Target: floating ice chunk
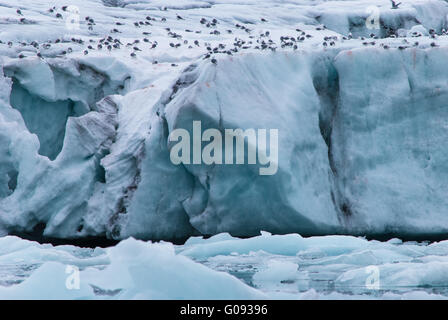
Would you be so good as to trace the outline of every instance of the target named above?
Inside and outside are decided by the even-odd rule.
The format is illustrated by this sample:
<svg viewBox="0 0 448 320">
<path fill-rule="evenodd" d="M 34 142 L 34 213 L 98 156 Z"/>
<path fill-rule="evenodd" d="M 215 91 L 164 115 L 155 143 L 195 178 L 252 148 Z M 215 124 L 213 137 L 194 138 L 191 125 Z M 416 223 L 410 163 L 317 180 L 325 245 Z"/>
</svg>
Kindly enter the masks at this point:
<svg viewBox="0 0 448 320">
<path fill-rule="evenodd" d="M 173 245 L 167 243 L 157 244 L 135 240 L 131 238 L 120 242 L 117 246 L 107 249 L 110 264 L 103 270 L 87 269 L 80 274 L 84 281 L 104 290 L 117 291 L 116 297 L 122 299 L 206 299 L 212 297 L 219 299 L 239 299 L 264 298 L 263 294 L 241 282 L 232 276 L 221 272 L 214 271 L 181 255 L 176 255 Z M 117 289 L 121 289 L 118 293 Z"/>
<path fill-rule="evenodd" d="M 287 261 L 269 260 L 265 269 L 257 272 L 253 277 L 254 282 L 259 284 L 265 282 L 270 282 L 293 281 L 297 278 L 298 265 L 295 263 Z"/>
<path fill-rule="evenodd" d="M 325 255 L 286 255 L 262 251 L 255 251 L 232 256 L 233 249 L 224 255 L 202 256 L 200 264 L 181 254 L 177 254 L 174 246 L 169 243 L 151 243 L 130 238 L 113 247 L 102 249 L 79 248 L 72 246 L 55 246 L 24 240 L 17 237 L 8 236 L 0 239 L 0 298 L 40 299 L 254 299 L 270 298 L 275 299 L 366 299 L 382 298 L 387 299 L 446 298 L 448 278 L 446 272 L 448 265 L 446 243 L 422 244 L 394 244 L 376 241 L 357 241 L 352 237 L 326 237 L 298 238 L 303 242 L 301 252 L 320 250 Z M 281 247 L 294 238 L 282 236 L 257 237 L 251 244 L 245 239 L 229 239 L 229 235 L 224 234 L 210 240 L 209 246 L 229 244 L 231 248 L 238 248 L 233 242 L 241 242 L 240 253 L 252 247 L 257 248 Z M 379 269 L 380 290 L 374 290 L 365 286 L 369 274 L 365 269 L 373 263 Z M 208 239 L 197 243 L 189 242 L 184 251 L 197 247 L 204 249 Z M 333 250 L 334 242 L 340 247 L 345 242 L 344 254 Z M 257 287 L 251 289 L 245 282 Z"/>
<path fill-rule="evenodd" d="M 109 298 L 134 299 L 261 299 L 268 297 L 255 289 L 248 286 L 229 274 L 212 270 L 181 255 L 176 255 L 172 244 L 165 243 L 157 244 L 135 240 L 131 238 L 120 242 L 117 246 L 104 250 L 91 252 L 85 257 L 81 256 L 86 249 L 76 248 L 69 246 L 54 247 L 50 245 L 43 245 L 13 237 L 0 238 L 0 242 L 9 247 L 0 256 L 0 267 L 9 262 L 20 263 L 24 265 L 33 263 L 39 267 L 21 283 L 7 287 L 0 286 L 0 299 L 105 299 Z"/>
<path fill-rule="evenodd" d="M 311 248 L 314 250 L 320 249 L 325 255 L 337 255 L 352 251 L 366 246 L 369 243 L 365 239 L 353 237 L 341 236 L 328 236 L 304 238 L 297 234 L 279 235 L 273 235 L 269 236 L 265 235 L 244 239 L 236 239 L 238 238 L 228 239 L 227 237 L 222 241 L 212 241 L 208 242 L 206 240 L 193 246 L 188 246 L 181 252 L 182 254 L 196 259 L 205 258 L 218 255 L 226 255 L 235 252 L 242 254 L 248 254 L 251 252 L 262 251 L 274 254 L 279 254 L 289 256 L 294 256 L 299 252 Z"/>
</svg>

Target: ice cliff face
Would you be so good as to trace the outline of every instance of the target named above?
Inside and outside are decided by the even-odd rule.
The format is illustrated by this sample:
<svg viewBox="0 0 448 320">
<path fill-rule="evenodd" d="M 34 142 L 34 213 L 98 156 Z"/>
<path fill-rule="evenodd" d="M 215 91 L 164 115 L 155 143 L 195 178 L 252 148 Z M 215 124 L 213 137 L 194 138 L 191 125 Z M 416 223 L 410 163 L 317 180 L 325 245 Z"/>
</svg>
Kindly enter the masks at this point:
<svg viewBox="0 0 448 320">
<path fill-rule="evenodd" d="M 334 172 L 336 179 L 338 205 L 347 207 L 345 225 L 351 230 L 367 229 L 377 233 L 388 232 L 412 233 L 427 232 L 445 232 L 448 225 L 446 212 L 447 204 L 444 195 L 447 191 L 446 151 L 447 117 L 445 103 L 447 96 L 447 66 L 443 63 L 448 57 L 448 51 L 442 47 L 430 50 L 412 50 L 401 52 L 390 52 L 360 49 L 341 53 L 335 58 L 335 64 L 339 77 L 339 102 L 335 111 L 332 128 L 331 145 Z M 377 51 L 371 55 L 368 51 Z"/>
<path fill-rule="evenodd" d="M 211 128 L 279 128 L 279 172 L 273 176 L 259 176 L 256 166 L 225 166 L 187 165 L 183 170 L 173 169 L 166 183 L 160 173 L 155 173 L 158 186 L 169 186 L 165 192 L 171 203 L 180 203 L 192 226 L 202 234 L 230 231 L 238 235 L 253 235 L 259 230 L 286 232 L 293 230 L 306 234 L 341 232 L 360 234 L 405 234 L 444 233 L 448 225 L 443 197 L 446 184 L 444 161 L 446 154 L 442 146 L 446 132 L 444 110 L 446 75 L 444 63 L 447 52 L 443 49 L 416 49 L 405 51 L 368 48 L 326 53 L 298 53 L 255 55 L 219 60 L 218 65 L 198 66 L 181 77 L 180 84 L 195 78 L 193 83 L 177 91 L 163 107 L 165 116 L 157 120 L 164 135 L 162 141 L 166 144 L 169 131 L 179 128 L 190 128 L 192 119 L 198 119 Z M 147 216 L 130 210 L 124 225 L 125 235 L 132 235 L 135 227 L 144 235 Z M 151 192 L 141 193 L 138 187 L 134 204 L 140 206 Z M 172 178 L 183 185 L 182 191 L 172 192 Z M 160 162 L 147 159 L 149 168 L 156 172 Z M 165 153 L 164 159 L 168 160 L 168 149 L 155 154 Z M 156 149 L 161 149 L 158 139 Z"/>
<path fill-rule="evenodd" d="M 82 230 L 82 217 L 96 181 L 104 180 L 104 172 L 99 162 L 108 150 L 115 135 L 116 118 L 116 106 L 107 98 L 95 105 L 93 102 L 115 85 L 112 81 L 83 65 L 72 61 L 57 60 L 45 62 L 31 58 L 25 61 L 7 63 L 3 64 L 2 91 L 6 94 L 2 98 L 2 144 L 3 152 L 1 169 L 2 173 L 2 227 L 7 230 L 28 231 L 43 225 L 47 234 L 61 237 Z"/>
<path fill-rule="evenodd" d="M 446 147 L 448 118 L 444 107 L 447 96 L 448 69 L 446 65 L 448 42 L 445 36 L 440 36 L 435 47 L 430 37 L 341 40 L 343 34 L 367 35 L 371 30 L 365 27 L 366 2 L 357 1 L 353 10 L 332 10 L 333 2 L 325 2 L 312 7 L 298 1 L 294 6 L 304 9 L 293 18 L 287 15 L 288 10 L 271 13 L 266 4 L 248 2 L 243 4 L 209 3 L 201 9 L 185 2 L 184 19 L 199 20 L 198 15 L 219 16 L 223 34 L 237 20 L 255 30 L 212 38 L 208 30 L 203 34 L 183 35 L 191 42 L 198 36 L 202 43 L 191 50 L 172 49 L 163 34 L 166 24 L 161 23 L 150 30 L 161 48 L 133 59 L 121 51 L 83 54 L 76 46 L 72 56 L 61 57 L 54 48 L 44 59 L 27 54 L 17 59 L 11 51 L 22 48 L 3 44 L 0 80 L 0 228 L 4 232 L 58 238 L 106 237 L 119 240 L 130 236 L 146 239 L 182 239 L 194 235 L 207 235 L 226 232 L 239 236 L 257 235 L 261 229 L 276 233 L 296 232 L 307 235 L 338 233 L 379 235 L 384 234 L 416 235 L 445 233 L 448 229 Z M 278 170 L 275 175 L 259 176 L 259 165 L 216 165 L 196 164 L 174 165 L 170 159 L 170 133 L 177 129 L 192 131 L 192 121 L 201 121 L 202 129 L 278 129 Z M 448 7 L 444 1 L 414 2 L 399 10 L 387 10 L 385 1 L 380 37 L 419 25 L 418 30 L 433 28 L 440 33 L 445 26 Z M 276 51 L 256 49 L 253 44 L 245 53 L 216 55 L 216 64 L 202 58 L 204 42 L 232 44 L 237 36 L 256 42 L 248 36 L 269 28 L 273 40 L 286 34 L 298 37 L 304 29 L 313 36 L 295 50 L 289 45 L 278 46 Z M 99 33 L 112 26 L 104 17 L 124 13 L 129 24 L 141 14 L 136 8 L 158 18 L 174 14 L 135 3 L 108 2 L 109 8 L 95 2 L 79 1 L 79 7 L 97 6 Z M 250 15 L 244 23 L 237 14 L 242 6 L 254 9 L 262 15 L 271 14 L 264 25 Z M 135 27 L 127 27 L 121 36 L 123 44 L 136 35 Z M 328 36 L 338 36 L 337 44 L 322 48 L 322 41 Z M 174 18 L 171 31 L 185 26 L 179 18 Z M 285 23 L 300 24 L 301 31 L 285 29 Z M 316 22 L 325 24 L 329 29 L 314 32 Z M 46 22 L 35 16 L 37 29 Z M 96 39 L 99 34 L 89 34 L 85 41 Z M 14 28 L 6 37 L 16 35 Z"/>
</svg>

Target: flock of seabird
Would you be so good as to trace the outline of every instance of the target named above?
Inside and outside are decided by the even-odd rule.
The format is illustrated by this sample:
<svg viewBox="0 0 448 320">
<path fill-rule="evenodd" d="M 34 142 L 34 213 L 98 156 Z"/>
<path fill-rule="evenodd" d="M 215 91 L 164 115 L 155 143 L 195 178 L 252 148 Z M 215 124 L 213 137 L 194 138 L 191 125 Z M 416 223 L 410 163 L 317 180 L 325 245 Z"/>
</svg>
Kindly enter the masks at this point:
<svg viewBox="0 0 448 320">
<path fill-rule="evenodd" d="M 198 20 L 199 25 L 211 30 L 207 32 L 212 36 L 218 36 L 223 32 L 233 35 L 237 29 L 242 35 L 233 37 L 233 43 L 217 43 L 213 45 L 209 42 L 200 40 L 185 40 L 179 31 L 175 32 L 170 28 L 167 17 L 155 18 L 145 14 L 142 20 L 131 22 L 141 36 L 133 41 L 123 43 L 119 36 L 121 27 L 125 26 L 126 22 L 118 21 L 114 23 L 114 28 L 102 38 L 85 40 L 78 38 L 50 40 L 40 44 L 36 41 L 14 43 L 10 41 L 5 44 L 10 48 L 16 45 L 23 47 L 32 47 L 38 57 L 51 56 L 45 52 L 57 44 L 70 42 L 75 45 L 84 46 L 82 50 L 85 56 L 94 51 L 106 51 L 110 52 L 125 48 L 130 51 L 129 55 L 135 59 L 140 52 L 156 49 L 159 44 L 156 40 L 151 39 L 151 27 L 155 24 L 162 24 L 166 33 L 166 37 L 170 39 L 169 46 L 173 49 L 182 49 L 203 48 L 203 59 L 209 59 L 212 63 L 217 64 L 215 55 L 220 54 L 232 55 L 249 49 L 277 51 L 277 48 L 297 50 L 302 43 L 314 36 L 300 29 L 295 29 L 295 35 L 282 35 L 277 41 L 273 39 L 269 30 L 254 35 L 253 30 L 241 23 L 236 23 L 233 29 L 219 30 L 219 21 L 215 18 L 211 19 L 203 18 Z M 346 36 L 327 36 L 323 37 L 322 47 L 334 47 L 341 41 L 354 39 L 351 33 Z M 359 37 L 363 46 L 376 46 L 377 35 L 371 33 L 370 37 Z M 402 44 L 396 47 L 401 50 L 419 45 L 418 41 L 410 43 L 407 39 L 403 39 Z M 93 18 L 86 16 L 84 22 L 89 30 L 93 30 L 96 24 Z M 47 10 L 58 19 L 63 19 L 63 15 L 56 6 Z M 16 12 L 19 17 L 19 23 L 27 23 L 27 19 L 21 10 L 17 8 Z M 387 38 L 396 38 L 394 30 L 383 27 Z M 64 56 L 74 51 L 69 47 L 57 52 L 57 56 Z M 204 30 L 185 29 L 185 33 L 194 34 L 201 34 Z M 175 12 L 173 20 L 188 20 Z M 432 28 L 429 32 L 430 37 L 434 39 L 438 36 Z M 392 1 L 392 9 L 397 9 L 400 4 Z M 325 30 L 326 26 L 316 26 L 315 31 Z M 389 49 L 389 45 L 383 43 L 379 45 L 385 49 Z M 25 58 L 24 53 L 19 53 L 17 58 Z M 417 32 L 414 32 L 413 37 L 423 36 Z M 266 23 L 268 19 L 260 18 L 261 23 Z M 67 6 L 62 6 L 61 11 L 67 11 Z M 434 41 L 429 45 L 433 47 L 438 46 Z M 446 31 L 442 30 L 441 35 L 446 35 Z M 188 26 L 192 26 L 192 21 L 188 21 Z M 4 43 L 0 39 L 0 45 Z M 171 66 L 177 66 L 174 62 Z M 158 64 L 157 60 L 152 63 Z"/>
</svg>

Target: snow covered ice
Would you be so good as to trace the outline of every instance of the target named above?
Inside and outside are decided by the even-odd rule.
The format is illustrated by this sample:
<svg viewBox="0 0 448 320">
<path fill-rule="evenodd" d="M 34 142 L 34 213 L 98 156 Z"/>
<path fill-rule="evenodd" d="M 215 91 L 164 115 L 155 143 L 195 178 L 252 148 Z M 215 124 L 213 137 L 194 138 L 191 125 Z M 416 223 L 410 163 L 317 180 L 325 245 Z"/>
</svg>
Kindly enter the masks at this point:
<svg viewBox="0 0 448 320">
<path fill-rule="evenodd" d="M 163 0 L 75 0 L 65 4 L 53 1 L 7 0 L 0 2 L 0 235 L 0 298 L 109 298 L 113 299 L 168 298 L 295 298 L 314 299 L 353 298 L 446 298 L 448 281 L 446 241 L 428 242 L 445 239 L 448 229 L 448 138 L 447 90 L 448 80 L 448 3 L 443 0 L 405 0 L 395 9 L 389 0 L 372 1 Z M 177 128 L 192 131 L 192 121 L 201 121 L 202 129 L 278 129 L 278 170 L 271 176 L 258 175 L 261 164 L 241 165 L 172 164 L 169 156 L 174 144 L 168 138 Z M 121 241 L 107 249 L 39 244 L 33 240 L 50 243 L 77 241 Z M 79 267 L 80 289 L 67 290 L 66 281 L 71 266 Z M 379 289 L 370 288 L 368 282 L 379 273 Z M 419 243 L 402 241 L 397 238 L 427 240 Z M 51 277 L 52 285 L 37 291 Z M 361 238 L 393 239 L 383 242 Z"/>
</svg>

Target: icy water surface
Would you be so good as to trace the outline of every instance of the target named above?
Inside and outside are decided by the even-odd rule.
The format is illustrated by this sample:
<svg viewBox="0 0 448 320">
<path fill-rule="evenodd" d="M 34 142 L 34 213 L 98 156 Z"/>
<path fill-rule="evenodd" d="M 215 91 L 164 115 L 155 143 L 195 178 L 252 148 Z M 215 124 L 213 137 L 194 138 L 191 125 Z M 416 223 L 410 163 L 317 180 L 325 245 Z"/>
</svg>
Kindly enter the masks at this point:
<svg viewBox="0 0 448 320">
<path fill-rule="evenodd" d="M 409 298 L 414 297 L 423 298 L 428 295 L 448 296 L 448 272 L 447 241 L 435 242 L 403 242 L 397 238 L 384 242 L 346 236 L 336 236 L 301 238 L 297 235 L 273 236 L 266 234 L 272 244 L 266 243 L 264 250 L 255 246 L 253 251 L 245 249 L 241 251 L 238 247 L 245 247 L 244 243 L 252 242 L 256 239 L 220 241 L 216 244 L 197 244 L 195 248 L 185 250 L 198 261 L 214 270 L 228 272 L 247 284 L 269 294 L 280 293 L 287 293 L 298 297 L 310 292 L 317 293 L 316 297 L 340 298 Z M 233 242 L 236 246 L 236 251 L 227 250 L 218 247 L 226 245 L 226 241 L 228 245 Z M 201 253 L 208 248 L 214 248 L 219 252 Z M 296 240 L 297 250 L 288 247 L 293 246 Z"/>
<path fill-rule="evenodd" d="M 339 257 L 334 263 L 328 263 L 328 259 L 310 256 L 292 257 L 262 253 L 254 253 L 246 255 L 221 256 L 199 261 L 214 270 L 226 272 L 236 277 L 251 286 L 267 292 L 282 292 L 296 294 L 306 292 L 313 289 L 322 294 L 340 293 L 348 295 L 359 294 L 375 297 L 380 297 L 386 293 L 402 294 L 417 291 L 448 296 L 448 287 L 446 283 L 434 284 L 426 283 L 421 284 L 411 283 L 407 284 L 381 283 L 381 273 L 379 273 L 379 289 L 361 282 L 344 284 L 339 277 L 346 273 L 355 272 L 358 268 L 362 268 L 362 263 L 354 264 L 339 262 L 337 260 L 344 260 L 344 257 Z M 270 269 L 273 274 L 272 278 L 260 278 L 261 274 L 267 273 Z M 410 268 L 418 267 L 419 259 L 412 259 Z M 373 272 L 365 268 L 365 281 Z M 290 277 L 282 271 L 290 266 Z"/>
<path fill-rule="evenodd" d="M 83 299 L 275 299 L 442 299 L 448 298 L 448 241 L 428 243 L 422 242 L 403 242 L 397 239 L 383 242 L 348 236 L 329 236 L 304 238 L 296 234 L 276 236 L 264 232 L 261 236 L 245 239 L 234 238 L 227 234 L 220 234 L 209 239 L 191 238 L 183 245 L 174 245 L 170 243 L 155 243 L 140 241 L 130 238 L 108 248 L 83 248 L 72 246 L 55 246 L 38 243 L 11 236 L 0 238 L 0 298 Z"/>
</svg>

